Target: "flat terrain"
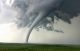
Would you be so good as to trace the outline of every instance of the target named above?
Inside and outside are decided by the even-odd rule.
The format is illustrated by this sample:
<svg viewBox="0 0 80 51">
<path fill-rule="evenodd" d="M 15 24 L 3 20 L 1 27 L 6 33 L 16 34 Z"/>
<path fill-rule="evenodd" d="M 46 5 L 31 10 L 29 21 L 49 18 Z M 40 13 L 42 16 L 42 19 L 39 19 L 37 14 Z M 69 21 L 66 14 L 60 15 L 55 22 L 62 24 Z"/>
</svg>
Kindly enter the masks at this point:
<svg viewBox="0 0 80 51">
<path fill-rule="evenodd" d="M 9 43 L 0 43 L 0 51 L 80 51 L 80 46 L 76 45 L 78 46 L 74 45 L 52 45 L 40 44 L 21 44 L 15 43 L 17 44 Z"/>
</svg>

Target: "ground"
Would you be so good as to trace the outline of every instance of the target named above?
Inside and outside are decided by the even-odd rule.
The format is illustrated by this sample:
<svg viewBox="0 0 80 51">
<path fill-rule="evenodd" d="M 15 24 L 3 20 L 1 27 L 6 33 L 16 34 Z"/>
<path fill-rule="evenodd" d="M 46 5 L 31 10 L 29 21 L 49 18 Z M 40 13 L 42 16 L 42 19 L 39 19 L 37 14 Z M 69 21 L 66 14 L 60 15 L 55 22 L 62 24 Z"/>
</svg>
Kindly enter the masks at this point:
<svg viewBox="0 0 80 51">
<path fill-rule="evenodd" d="M 0 51 L 80 51 L 80 45 L 54 45 L 42 44 L 19 44 L 13 43 L 15 44 L 10 43 L 12 44 L 8 43 L 9 44 L 5 43 L 0 43 Z"/>
</svg>

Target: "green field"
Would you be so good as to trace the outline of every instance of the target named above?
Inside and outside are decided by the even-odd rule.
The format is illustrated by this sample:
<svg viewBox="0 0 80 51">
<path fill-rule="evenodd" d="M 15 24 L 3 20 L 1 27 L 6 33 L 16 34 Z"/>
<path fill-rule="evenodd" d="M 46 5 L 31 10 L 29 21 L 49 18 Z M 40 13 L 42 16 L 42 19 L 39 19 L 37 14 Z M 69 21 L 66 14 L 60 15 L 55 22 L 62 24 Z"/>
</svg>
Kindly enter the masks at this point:
<svg viewBox="0 0 80 51">
<path fill-rule="evenodd" d="M 10 43 L 12 44 L 8 43 L 0 43 L 0 51 L 80 51 L 80 46 L 75 46 L 77 45 L 73 46 L 75 45 L 66 45 L 68 46 L 64 45 L 49 45 L 43 44 L 45 45 L 41 44 L 43 45 L 39 44 L 21 44 L 15 43 L 17 44 Z"/>
</svg>

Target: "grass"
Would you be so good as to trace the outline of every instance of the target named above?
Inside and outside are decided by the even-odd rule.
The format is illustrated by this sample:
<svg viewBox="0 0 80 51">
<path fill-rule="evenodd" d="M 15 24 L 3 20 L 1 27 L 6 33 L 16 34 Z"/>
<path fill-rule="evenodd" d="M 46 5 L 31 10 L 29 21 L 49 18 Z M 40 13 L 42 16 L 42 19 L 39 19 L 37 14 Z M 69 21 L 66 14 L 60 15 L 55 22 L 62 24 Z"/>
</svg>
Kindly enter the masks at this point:
<svg viewBox="0 0 80 51">
<path fill-rule="evenodd" d="M 75 44 L 75 46 L 69 45 L 68 46 L 62 45 L 51 45 L 41 44 L 43 45 L 37 44 L 21 44 L 15 43 L 17 44 L 13 43 L 0 43 L 0 51 L 80 51 L 80 46 L 76 46 Z"/>
</svg>

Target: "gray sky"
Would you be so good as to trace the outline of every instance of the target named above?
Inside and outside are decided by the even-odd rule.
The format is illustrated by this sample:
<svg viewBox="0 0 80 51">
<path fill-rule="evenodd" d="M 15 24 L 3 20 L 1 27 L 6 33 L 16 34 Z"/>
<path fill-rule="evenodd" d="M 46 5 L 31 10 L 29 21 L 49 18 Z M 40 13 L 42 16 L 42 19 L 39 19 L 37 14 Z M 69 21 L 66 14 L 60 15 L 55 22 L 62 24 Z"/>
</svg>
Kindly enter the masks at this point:
<svg viewBox="0 0 80 51">
<path fill-rule="evenodd" d="M 64 31 L 64 33 L 60 33 L 52 31 L 48 31 L 43 29 L 40 29 L 40 31 L 33 30 L 30 37 L 29 42 L 30 43 L 40 43 L 55 44 L 80 44 L 80 16 L 76 17 L 72 19 L 71 20 L 72 24 L 70 24 L 66 23 L 61 20 L 59 20 L 55 25 L 54 23 L 55 29 L 59 29 Z M 25 43 L 26 42 L 25 39 L 27 34 L 28 28 L 24 31 L 24 28 L 20 29 L 18 29 L 16 25 L 13 21 L 14 19 L 15 21 L 15 15 L 16 17 L 17 13 L 16 11 L 11 9 L 7 7 L 4 7 L 4 5 L 0 3 L 1 8 L 2 8 L 0 12 L 0 42 L 15 43 Z"/>
<path fill-rule="evenodd" d="M 72 24 L 68 24 L 63 22 L 63 21 L 60 20 L 55 26 L 55 28 L 59 29 L 64 31 L 64 33 L 60 33 L 52 31 L 48 31 L 41 29 L 40 30 L 40 31 L 33 30 L 30 37 L 29 42 L 32 43 L 46 43 L 51 44 L 49 43 L 53 44 L 57 43 L 58 44 L 80 44 L 80 17 L 79 17 L 72 19 Z M 16 25 L 15 24 L 11 22 L 11 23 L 0 24 L 0 42 L 9 42 L 10 44 L 10 42 L 14 43 L 12 42 L 17 43 L 25 43 L 25 39 L 27 31 L 28 30 L 24 31 L 24 29 L 17 29 Z"/>
</svg>

